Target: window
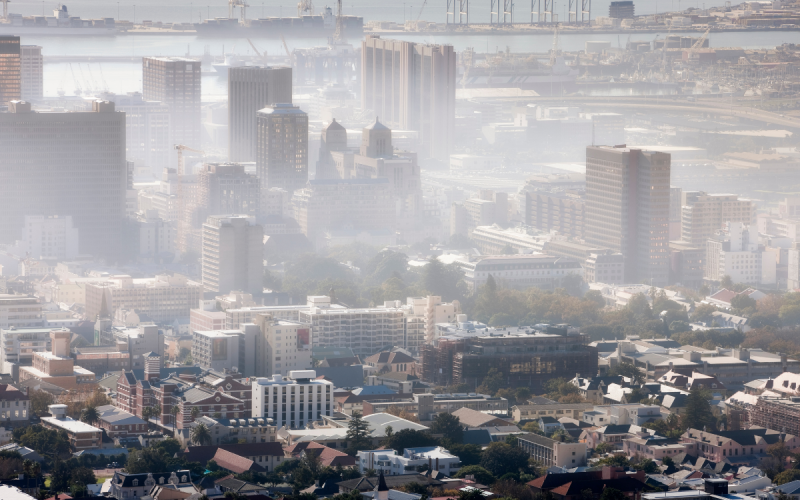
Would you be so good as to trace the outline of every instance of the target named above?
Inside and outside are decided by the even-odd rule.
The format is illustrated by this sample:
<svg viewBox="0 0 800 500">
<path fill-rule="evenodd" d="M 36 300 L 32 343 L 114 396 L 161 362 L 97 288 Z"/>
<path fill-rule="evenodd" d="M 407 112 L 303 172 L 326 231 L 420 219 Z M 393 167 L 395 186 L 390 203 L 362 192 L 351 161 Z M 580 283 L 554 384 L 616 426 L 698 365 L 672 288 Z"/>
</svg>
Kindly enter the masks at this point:
<svg viewBox="0 0 800 500">
<path fill-rule="evenodd" d="M 132 486 L 136 487 L 137 485 L 138 487 L 138 479 L 134 479 L 132 482 Z"/>
</svg>

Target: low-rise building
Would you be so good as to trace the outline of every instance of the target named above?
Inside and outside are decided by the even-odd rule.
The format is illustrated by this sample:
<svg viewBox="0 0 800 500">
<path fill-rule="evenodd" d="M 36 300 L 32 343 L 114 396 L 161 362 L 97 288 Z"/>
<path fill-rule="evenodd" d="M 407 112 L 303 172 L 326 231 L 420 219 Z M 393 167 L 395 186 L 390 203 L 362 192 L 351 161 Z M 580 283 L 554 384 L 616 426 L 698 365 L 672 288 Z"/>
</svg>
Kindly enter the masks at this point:
<svg viewBox="0 0 800 500">
<path fill-rule="evenodd" d="M 363 401 L 363 414 L 368 415 L 385 412 L 392 407 L 398 408 L 425 421 L 433 420 L 439 413 L 451 413 L 461 408 L 466 408 L 498 414 L 508 414 L 508 400 L 504 398 L 494 397 L 482 394 L 427 394 L 414 394 L 406 399 L 392 399 Z"/>
<path fill-rule="evenodd" d="M 512 418 L 514 422 L 518 422 L 532 420 L 537 420 L 544 416 L 550 416 L 558 419 L 563 417 L 567 417 L 583 421 L 584 412 L 592 409 L 594 405 L 591 403 L 560 403 L 554 402 L 549 404 L 525 404 L 512 406 Z"/>
<path fill-rule="evenodd" d="M 104 405 L 96 408 L 99 416 L 97 423 L 98 427 L 105 430 L 107 435 L 111 438 L 131 436 L 136 436 L 147 433 L 149 424 L 140 418 L 132 414 L 122 410 L 112 405 Z"/>
<path fill-rule="evenodd" d="M 188 443 L 191 439 L 191 429 L 196 425 L 202 424 L 207 427 L 212 438 L 211 445 L 219 445 L 234 441 L 243 440 L 247 443 L 260 443 L 276 441 L 276 428 L 272 423 L 271 419 L 259 418 L 225 419 L 220 419 L 205 416 L 199 417 L 189 424 L 185 431 L 178 436 Z"/>
<path fill-rule="evenodd" d="M 177 490 L 184 488 L 194 488 L 191 479 L 191 472 L 188 470 L 182 470 L 175 472 L 153 472 L 132 474 L 116 471 L 110 482 L 109 496 L 120 499 L 132 499 L 141 498 L 147 496 L 154 487 L 168 485 Z"/>
<path fill-rule="evenodd" d="M 671 458 L 675 456 L 686 452 L 687 445 L 674 439 L 669 439 L 659 436 L 646 436 L 644 437 L 635 437 L 623 439 L 623 445 L 622 450 L 626 456 L 639 456 L 643 459 L 648 458 L 652 460 L 662 461 L 666 456 Z"/>
<path fill-rule="evenodd" d="M 27 425 L 30 420 L 30 401 L 27 395 L 13 386 L 8 384 L 0 384 L 0 420 L 13 427 Z"/>
<path fill-rule="evenodd" d="M 690 428 L 681 437 L 681 442 L 687 444 L 687 454 L 706 459 L 717 463 L 725 461 L 732 464 L 741 463 L 745 465 L 766 455 L 768 446 L 782 441 L 791 452 L 800 448 L 800 439 L 796 435 L 788 434 L 780 430 L 767 429 L 762 427 L 752 426 L 748 430 L 726 431 L 712 431 L 708 432 Z"/>
<path fill-rule="evenodd" d="M 42 311 L 42 306 L 38 298 L 26 295 L 10 294 L 0 294 L 0 329 L 7 330 L 12 328 L 17 329 L 21 329 L 34 328 L 44 326 L 44 317 Z"/>
<path fill-rule="evenodd" d="M 363 475 L 370 468 L 386 475 L 394 475 L 415 474 L 422 471 L 426 467 L 431 471 L 436 471 L 450 477 L 461 468 L 460 458 L 451 454 L 444 448 L 438 446 L 436 447 L 406 448 L 400 455 L 394 449 L 359 451 L 357 455 L 359 470 Z"/>
<path fill-rule="evenodd" d="M 587 447 L 586 443 L 571 443 L 555 440 L 544 436 L 533 434 L 524 434 L 517 437 L 518 447 L 530 454 L 531 458 L 542 464 L 545 467 L 564 467 L 568 468 L 583 467 L 587 465 Z"/>
<path fill-rule="evenodd" d="M 464 280 L 472 290 L 476 290 L 485 284 L 490 275 L 500 285 L 512 288 L 528 288 L 533 287 L 551 290 L 563 287 L 568 276 L 583 277 L 583 269 L 578 261 L 572 258 L 558 257 L 541 254 L 526 254 L 524 255 L 509 255 L 479 256 L 472 258 L 456 259 L 453 263 L 465 273 Z"/>
<path fill-rule="evenodd" d="M 96 377 L 94 373 L 84 368 L 75 365 L 75 361 L 70 355 L 70 346 L 71 332 L 65 329 L 50 332 L 51 342 L 51 352 L 37 352 L 33 354 L 32 366 L 24 366 L 19 368 L 19 376 L 20 382 L 33 379 L 55 385 L 68 390 L 77 390 L 82 389 L 92 390 L 96 385 Z"/>
<path fill-rule="evenodd" d="M 89 449 L 99 448 L 102 443 L 102 430 L 98 428 L 66 416 L 67 405 L 63 404 L 48 405 L 48 410 L 52 417 L 42 417 L 41 422 L 44 427 L 59 431 L 64 430 L 67 434 L 72 451 L 78 451 Z"/>
</svg>

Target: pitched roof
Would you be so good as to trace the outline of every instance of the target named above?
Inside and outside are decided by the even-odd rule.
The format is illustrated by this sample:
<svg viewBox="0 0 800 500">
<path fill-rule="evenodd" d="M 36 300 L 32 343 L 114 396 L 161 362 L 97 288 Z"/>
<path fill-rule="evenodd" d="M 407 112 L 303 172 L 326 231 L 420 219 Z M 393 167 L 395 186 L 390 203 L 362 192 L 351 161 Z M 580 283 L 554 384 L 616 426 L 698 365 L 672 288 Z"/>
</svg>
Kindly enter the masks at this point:
<svg viewBox="0 0 800 500">
<path fill-rule="evenodd" d="M 0 400 L 5 401 L 15 401 L 28 400 L 28 396 L 13 386 L 8 384 L 0 384 Z"/>
<path fill-rule="evenodd" d="M 241 474 L 248 471 L 260 472 L 265 470 L 261 466 L 249 459 L 223 449 L 217 449 L 213 459 L 221 468 L 228 470 L 237 474 Z"/>
<path fill-rule="evenodd" d="M 441 486 L 445 484 L 444 482 L 431 478 L 421 474 L 405 474 L 394 476 L 385 476 L 384 479 L 386 484 L 390 489 L 394 489 L 410 483 L 418 483 L 422 485 L 432 487 Z M 373 491 L 378 482 L 378 477 L 373 476 L 358 478 L 337 483 L 341 489 L 348 491 L 358 490 L 362 492 Z"/>
<path fill-rule="evenodd" d="M 300 442 L 288 447 L 284 451 L 290 453 L 293 457 L 298 456 L 308 450 L 313 450 L 317 453 L 323 466 L 330 466 L 334 467 L 340 465 L 344 467 L 349 466 L 356 465 L 356 458 L 339 451 L 316 442 Z"/>
<path fill-rule="evenodd" d="M 464 407 L 452 412 L 452 415 L 458 417 L 461 424 L 471 427 L 480 427 L 488 425 L 497 425 L 496 420 L 510 425 L 510 422 L 506 421 L 495 416 L 484 413 L 479 411 Z"/>
<path fill-rule="evenodd" d="M 228 476 L 214 481 L 214 484 L 231 491 L 242 493 L 244 492 L 257 491 L 263 491 L 267 489 L 266 487 L 256 484 L 237 479 L 231 476 Z"/>
<path fill-rule="evenodd" d="M 385 364 L 406 363 L 411 363 L 415 362 L 414 358 L 404 353 L 395 351 L 383 351 L 370 356 L 364 360 L 368 363 Z"/>
<path fill-rule="evenodd" d="M 229 444 L 214 446 L 191 446 L 186 448 L 182 455 L 190 462 L 196 462 L 205 463 L 214 457 L 218 449 L 223 449 L 227 451 L 243 457 L 262 456 L 274 456 L 283 457 L 284 453 L 281 444 L 276 442 L 260 443 Z"/>
</svg>

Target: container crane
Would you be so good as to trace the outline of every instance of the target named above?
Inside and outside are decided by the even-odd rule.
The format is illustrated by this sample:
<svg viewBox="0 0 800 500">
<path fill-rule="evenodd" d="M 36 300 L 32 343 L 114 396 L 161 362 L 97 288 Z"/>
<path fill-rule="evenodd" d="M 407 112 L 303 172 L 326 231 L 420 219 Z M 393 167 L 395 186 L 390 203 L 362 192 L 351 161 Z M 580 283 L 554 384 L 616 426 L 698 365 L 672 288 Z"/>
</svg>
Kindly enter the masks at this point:
<svg viewBox="0 0 800 500">
<path fill-rule="evenodd" d="M 233 19 L 234 8 L 239 7 L 240 9 L 240 18 L 243 24 L 246 22 L 246 10 L 249 6 L 245 0 L 228 0 L 229 8 L 229 13 L 228 17 Z"/>
<path fill-rule="evenodd" d="M 419 21 L 426 5 L 427 5 L 427 0 L 424 0 L 419 12 L 416 18 L 417 21 Z"/>
<path fill-rule="evenodd" d="M 302 0 L 297 4 L 298 10 L 298 17 L 302 17 L 306 13 L 312 16 L 314 15 L 314 8 L 312 0 Z"/>
<path fill-rule="evenodd" d="M 75 75 L 73 68 L 72 69 L 71 63 L 68 63 L 69 65 L 70 72 L 72 76 L 75 86 L 74 94 L 78 96 L 80 96 L 83 92 L 82 88 L 79 81 L 78 80 Z"/>
<path fill-rule="evenodd" d="M 177 202 L 176 227 L 177 231 L 176 238 L 179 244 L 182 244 L 184 233 L 184 227 L 183 227 L 185 219 L 184 214 L 184 209 L 183 190 L 182 186 L 183 182 L 183 176 L 185 175 L 184 158 L 183 151 L 189 151 L 199 153 L 205 157 L 205 152 L 180 144 L 176 144 L 173 148 L 177 151 L 178 159 L 177 182 Z"/>
<path fill-rule="evenodd" d="M 6 20 L 8 19 L 8 2 L 11 0 L 1 0 L 3 4 L 3 19 Z"/>
</svg>

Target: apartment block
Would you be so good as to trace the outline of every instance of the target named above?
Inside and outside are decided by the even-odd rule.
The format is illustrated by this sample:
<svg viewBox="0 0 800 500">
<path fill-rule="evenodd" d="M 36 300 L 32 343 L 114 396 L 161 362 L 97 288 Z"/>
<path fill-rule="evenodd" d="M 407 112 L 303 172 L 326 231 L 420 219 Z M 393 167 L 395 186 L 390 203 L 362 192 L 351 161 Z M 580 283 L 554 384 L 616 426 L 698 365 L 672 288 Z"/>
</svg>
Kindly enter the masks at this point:
<svg viewBox="0 0 800 500">
<path fill-rule="evenodd" d="M 333 384 L 329 380 L 316 380 L 316 372 L 312 370 L 298 370 L 289 372 L 288 376 L 284 377 L 276 374 L 269 378 L 258 378 L 253 381 L 253 402 L 252 417 L 257 418 L 271 418 L 276 427 L 301 428 L 312 421 L 321 420 L 323 416 L 329 417 L 333 415 Z"/>
<path fill-rule="evenodd" d="M 118 309 L 135 310 L 145 314 L 153 321 L 160 323 L 174 322 L 177 318 L 188 318 L 190 309 L 200 301 L 202 292 L 200 284 L 180 275 L 164 275 L 148 278 L 133 278 L 127 275 L 116 275 L 101 283 L 87 283 L 85 291 L 86 299 L 86 313 L 88 318 L 97 318 L 101 311 L 104 295 L 111 317 Z"/>
<path fill-rule="evenodd" d="M 163 169 L 175 164 L 177 158 L 171 134 L 171 112 L 169 106 L 164 102 L 145 99 L 141 92 L 130 92 L 126 94 L 102 93 L 99 97 L 114 103 L 117 110 L 126 113 L 126 143 L 127 159 L 136 163 L 137 170 L 147 168 L 152 174 L 157 175 L 161 173 Z"/>
<path fill-rule="evenodd" d="M 536 461 L 546 467 L 564 467 L 569 468 L 586 466 L 587 462 L 587 447 L 586 443 L 570 443 L 558 441 L 547 437 L 534 434 L 526 434 L 521 436 L 517 436 L 518 442 L 518 447 L 526 452 Z"/>
<path fill-rule="evenodd" d="M 146 57 L 142 59 L 143 71 L 143 99 L 147 101 L 156 101 L 164 103 L 169 107 L 170 119 L 169 123 L 171 140 L 173 144 L 185 145 L 200 150 L 201 143 L 201 61 L 193 59 L 177 57 Z"/>
<path fill-rule="evenodd" d="M 135 219 L 135 223 L 138 230 L 138 239 L 139 247 L 138 255 L 144 257 L 155 257 L 168 253 L 173 255 L 176 250 L 177 224 L 175 221 L 166 221 L 159 216 L 159 212 L 154 209 L 150 209 L 145 212 L 137 212 Z"/>
<path fill-rule="evenodd" d="M 669 279 L 669 246 L 670 170 L 671 158 L 669 154 L 623 147 L 591 146 L 587 148 L 586 167 L 586 218 L 585 241 L 591 245 L 599 245 L 626 257 L 626 282 L 649 282 L 656 286 L 665 286 Z"/>
<path fill-rule="evenodd" d="M 33 353 L 31 366 L 20 366 L 19 371 L 19 381 L 36 380 L 49 383 L 68 390 L 93 390 L 96 385 L 96 377 L 94 373 L 80 366 L 75 366 L 75 361 L 70 355 L 70 341 L 72 333 L 68 329 L 50 331 L 51 347 L 50 351 L 40 351 Z"/>
<path fill-rule="evenodd" d="M 224 373 L 233 371 L 246 375 L 255 375 L 257 357 L 256 346 L 258 330 L 254 325 L 247 325 L 240 330 L 192 331 L 192 358 L 203 369 Z"/>
<path fill-rule="evenodd" d="M 549 239 L 549 235 L 543 235 L 536 230 L 525 226 L 521 226 L 505 229 L 495 224 L 488 226 L 479 226 L 474 229 L 470 237 L 476 244 L 481 253 L 485 255 L 501 255 L 508 246 L 516 253 L 521 253 L 533 251 L 538 252 L 542 252 L 545 245 Z"/>
<path fill-rule="evenodd" d="M 202 279 L 205 290 L 218 293 L 227 293 L 233 290 L 239 290 L 260 295 L 263 290 L 263 227 L 255 223 L 255 218 L 242 215 L 215 215 L 208 218 L 202 229 Z"/>
<path fill-rule="evenodd" d="M 362 309 L 332 308 L 328 306 L 330 299 L 326 297 L 319 297 L 320 301 L 308 310 L 299 311 L 299 322 L 310 325 L 313 335 L 313 345 L 325 347 L 342 347 L 351 348 L 356 355 L 370 355 L 386 346 L 406 346 L 404 312 L 396 308 L 366 308 Z M 310 296 L 310 300 L 316 299 Z"/>
<path fill-rule="evenodd" d="M 0 150 L 5 151 L 0 160 L 0 241 L 10 243 L 21 238 L 25 216 L 34 215 L 71 217 L 80 235 L 80 254 L 116 256 L 121 240 L 121 230 L 126 212 L 126 193 L 128 185 L 128 167 L 126 161 L 125 114 L 116 112 L 113 103 L 95 100 L 92 112 L 32 112 L 30 103 L 15 101 L 9 107 L 9 112 L 0 114 Z M 23 168 L 26 176 L 17 175 Z"/>
<path fill-rule="evenodd" d="M 585 191 L 581 190 L 545 190 L 533 188 L 520 193 L 520 214 L 525 225 L 547 232 L 555 230 L 560 234 L 567 237 L 581 239 L 585 238 L 585 222 L 586 218 Z"/>
<path fill-rule="evenodd" d="M 256 158 L 258 178 L 260 179 L 262 192 L 274 187 L 283 188 L 290 192 L 305 186 L 308 180 L 308 115 L 299 108 L 288 103 L 275 103 L 257 111 L 257 141 Z"/>
<path fill-rule="evenodd" d="M 718 281 L 724 276 L 730 276 L 735 283 L 744 283 L 756 285 L 774 285 L 776 281 L 776 256 L 774 252 L 765 251 L 764 246 L 759 243 L 757 228 L 753 225 L 746 225 L 740 222 L 727 224 L 727 229 L 719 231 L 706 243 L 706 255 L 705 278 L 709 280 Z"/>
<path fill-rule="evenodd" d="M 0 329 L 6 330 L 9 329 L 30 328 L 44 326 L 44 317 L 42 313 L 42 306 L 38 298 L 29 295 L 5 294 L 0 294 Z"/>
<path fill-rule="evenodd" d="M 396 206 L 390 183 L 387 178 L 365 179 L 329 179 L 311 180 L 306 187 L 295 192 L 291 202 L 295 217 L 302 231 L 312 243 L 322 247 L 326 232 L 348 229 L 369 234 L 394 233 L 396 222 Z"/>
<path fill-rule="evenodd" d="M 43 95 L 43 64 L 42 47 L 35 45 L 21 45 L 20 57 L 21 71 L 21 98 L 24 100 L 35 100 L 42 99 Z"/>
<path fill-rule="evenodd" d="M 393 40 L 384 40 L 369 34 L 362 43 L 361 82 L 362 109 L 370 109 L 391 127 L 396 129 L 417 131 L 420 142 L 419 152 L 424 158 L 433 157 L 447 160 L 452 146 L 455 126 L 456 53 L 451 45 L 433 45 Z"/>
<path fill-rule="evenodd" d="M 477 197 L 470 198 L 461 203 L 454 203 L 451 209 L 451 221 L 450 234 L 470 234 L 476 228 L 480 226 L 489 226 L 496 224 L 503 226 L 508 222 L 508 193 L 495 192 L 491 190 L 481 190 Z"/>
<path fill-rule="evenodd" d="M 51 347 L 50 336 L 52 328 L 37 327 L 20 327 L 0 329 L 0 368 L 2 372 L 12 374 L 13 378 L 18 378 L 18 371 L 20 366 L 32 366 L 33 353 L 49 351 Z"/>
<path fill-rule="evenodd" d="M 244 66 L 228 68 L 228 122 L 229 144 L 229 160 L 233 162 L 256 162 L 257 136 L 257 124 L 256 115 L 258 111 L 275 103 L 292 103 L 292 67 L 275 67 Z"/>
<path fill-rule="evenodd" d="M 6 105 L 8 102 L 21 99 L 21 49 L 19 36 L 0 36 L 0 105 Z"/>
<path fill-rule="evenodd" d="M 268 313 L 257 315 L 254 320 L 259 329 L 256 341 L 255 350 L 258 359 L 254 374 L 259 377 L 268 374 L 279 374 L 286 377 L 291 371 L 310 369 L 313 365 L 311 357 L 312 334 L 309 325 L 301 322 L 279 319 Z"/>
<path fill-rule="evenodd" d="M 709 194 L 699 191 L 684 191 L 681 196 L 681 239 L 697 247 L 703 247 L 706 241 L 729 222 L 737 222 L 748 225 L 755 222 L 755 204 L 749 199 L 739 199 L 738 195 L 730 194 Z"/>
</svg>

